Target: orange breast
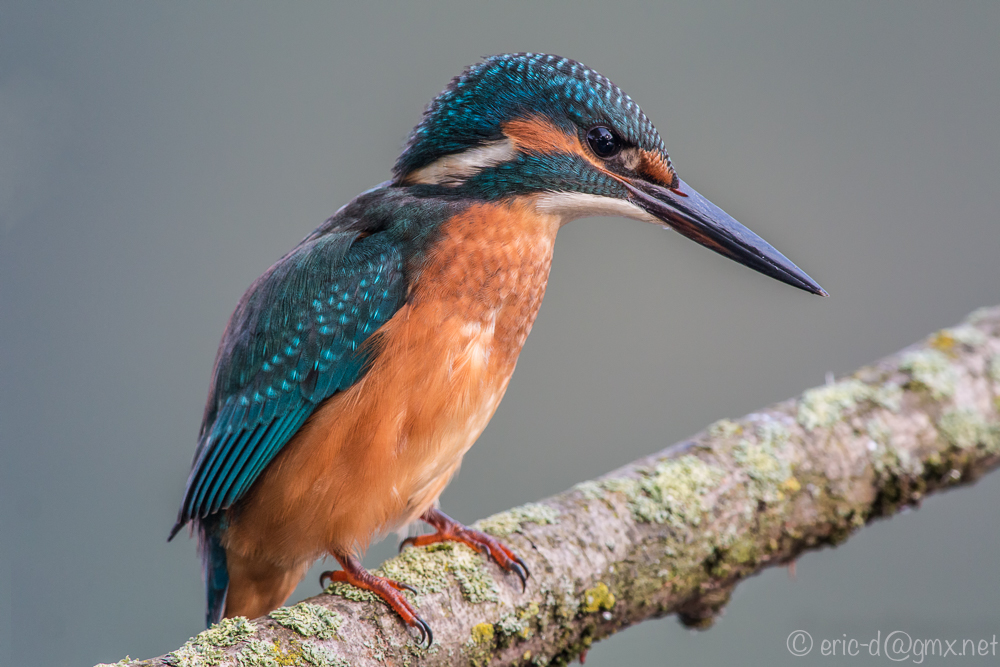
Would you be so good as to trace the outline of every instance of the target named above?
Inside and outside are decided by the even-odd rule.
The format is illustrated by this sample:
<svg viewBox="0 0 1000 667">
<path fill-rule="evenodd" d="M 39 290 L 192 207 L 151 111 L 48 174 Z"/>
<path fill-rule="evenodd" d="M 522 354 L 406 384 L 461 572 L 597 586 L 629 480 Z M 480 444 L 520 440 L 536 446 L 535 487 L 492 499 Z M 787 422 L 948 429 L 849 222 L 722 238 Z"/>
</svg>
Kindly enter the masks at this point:
<svg viewBox="0 0 1000 667">
<path fill-rule="evenodd" d="M 412 521 L 433 504 L 496 409 L 506 389 L 518 355 L 536 317 L 547 282 L 558 218 L 538 214 L 529 200 L 501 206 L 479 204 L 446 222 L 421 274 L 414 279 L 407 304 L 371 339 L 378 352 L 369 371 L 356 385 L 328 400 L 265 470 L 244 501 L 232 513 L 227 547 L 288 565 L 332 552 L 364 551 L 371 539 Z"/>
</svg>

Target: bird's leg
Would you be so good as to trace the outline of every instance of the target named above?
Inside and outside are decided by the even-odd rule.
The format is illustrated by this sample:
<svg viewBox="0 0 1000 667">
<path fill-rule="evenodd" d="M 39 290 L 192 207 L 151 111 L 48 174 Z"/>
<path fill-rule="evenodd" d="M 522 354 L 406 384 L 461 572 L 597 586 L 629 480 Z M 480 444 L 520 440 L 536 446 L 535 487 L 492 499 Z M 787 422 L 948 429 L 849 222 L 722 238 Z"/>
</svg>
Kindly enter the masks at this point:
<svg viewBox="0 0 1000 667">
<path fill-rule="evenodd" d="M 334 554 L 343 569 L 336 571 L 325 571 L 320 576 L 320 585 L 325 587 L 324 581 L 349 583 L 354 586 L 374 593 L 394 610 L 408 626 L 417 628 L 421 636 L 421 642 L 429 648 L 433 642 L 433 634 L 428 624 L 419 616 L 414 608 L 401 591 L 406 590 L 417 593 L 416 589 L 406 584 L 372 574 L 363 567 L 358 559 L 351 555 Z"/>
<path fill-rule="evenodd" d="M 526 589 L 526 581 L 530 574 L 524 561 L 498 540 L 482 532 L 471 529 L 454 520 L 435 507 L 426 511 L 420 518 L 437 529 L 436 533 L 407 538 L 400 544 L 400 552 L 406 545 L 421 546 L 444 541 L 454 541 L 463 543 L 480 553 L 487 553 L 506 573 L 514 572 L 522 582 L 522 590 Z"/>
</svg>

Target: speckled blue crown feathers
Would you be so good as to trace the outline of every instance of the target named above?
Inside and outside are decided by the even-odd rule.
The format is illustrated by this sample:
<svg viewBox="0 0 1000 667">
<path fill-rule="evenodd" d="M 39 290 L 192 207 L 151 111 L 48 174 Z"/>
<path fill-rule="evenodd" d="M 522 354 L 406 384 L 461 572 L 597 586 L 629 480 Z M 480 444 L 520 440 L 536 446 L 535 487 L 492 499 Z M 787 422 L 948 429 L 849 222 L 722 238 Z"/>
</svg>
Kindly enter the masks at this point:
<svg viewBox="0 0 1000 667">
<path fill-rule="evenodd" d="M 451 82 L 443 92 L 430 103 L 421 121 L 410 134 L 406 147 L 394 166 L 394 174 L 398 177 L 429 164 L 440 158 L 502 137 L 502 125 L 512 119 L 534 114 L 544 115 L 553 123 L 573 132 L 601 123 L 611 125 L 631 145 L 666 155 L 663 143 L 654 126 L 631 98 L 604 76 L 574 60 L 546 54 L 521 53 L 492 56 L 469 68 Z"/>
</svg>

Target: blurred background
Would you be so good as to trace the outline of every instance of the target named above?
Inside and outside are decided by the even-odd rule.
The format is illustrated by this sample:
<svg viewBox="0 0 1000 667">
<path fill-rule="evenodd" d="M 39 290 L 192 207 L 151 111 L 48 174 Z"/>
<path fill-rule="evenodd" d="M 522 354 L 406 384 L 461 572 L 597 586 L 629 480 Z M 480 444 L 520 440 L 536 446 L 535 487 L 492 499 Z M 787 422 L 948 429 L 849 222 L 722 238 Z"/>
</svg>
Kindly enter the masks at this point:
<svg viewBox="0 0 1000 667">
<path fill-rule="evenodd" d="M 819 299 L 764 278 L 661 229 L 626 220 L 582 219 L 560 232 L 548 295 L 503 404 L 442 499 L 445 510 L 464 522 L 552 494 L 684 438 L 719 418 L 743 415 L 881 357 L 1000 299 L 1000 3 L 983 2 L 452 2 L 335 4 L 146 2 L 50 3 L 5 0 L 0 9 L 0 663 L 22 666 L 78 665 L 163 654 L 202 629 L 203 592 L 194 540 L 166 542 L 189 469 L 218 340 L 235 302 L 254 278 L 355 194 L 382 181 L 427 102 L 465 66 L 493 53 L 528 50 L 569 55 L 606 74 L 638 101 L 659 129 L 682 178 L 787 254 L 833 295 Z M 921 509 L 872 525 L 841 547 L 802 557 L 795 580 L 773 569 L 741 585 L 725 616 L 708 633 L 687 632 L 672 618 L 649 622 L 594 646 L 586 664 L 795 664 L 784 643 L 792 630 L 807 629 L 817 641 L 903 630 L 916 637 L 988 639 L 999 633 L 1000 474 L 928 501 Z M 373 566 L 396 550 L 393 537 L 368 552 Z M 318 593 L 317 567 L 292 600 Z"/>
</svg>

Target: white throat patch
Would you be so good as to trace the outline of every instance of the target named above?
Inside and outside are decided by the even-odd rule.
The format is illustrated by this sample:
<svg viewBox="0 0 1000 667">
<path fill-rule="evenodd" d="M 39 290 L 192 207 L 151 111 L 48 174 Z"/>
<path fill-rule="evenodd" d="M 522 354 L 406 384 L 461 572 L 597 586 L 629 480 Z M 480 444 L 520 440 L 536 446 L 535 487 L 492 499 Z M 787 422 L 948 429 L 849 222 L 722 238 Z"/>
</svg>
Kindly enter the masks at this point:
<svg viewBox="0 0 1000 667">
<path fill-rule="evenodd" d="M 440 185 L 448 187 L 457 187 L 463 182 L 483 169 L 495 166 L 514 158 L 516 150 L 510 138 L 489 143 L 441 158 L 430 164 L 409 174 L 406 179 L 407 184 L 421 184 Z"/>
<path fill-rule="evenodd" d="M 573 192 L 547 192 L 539 195 L 536 200 L 536 208 L 539 212 L 559 217 L 561 225 L 578 218 L 596 216 L 624 217 L 665 226 L 663 222 L 629 201 L 612 197 Z"/>
</svg>

